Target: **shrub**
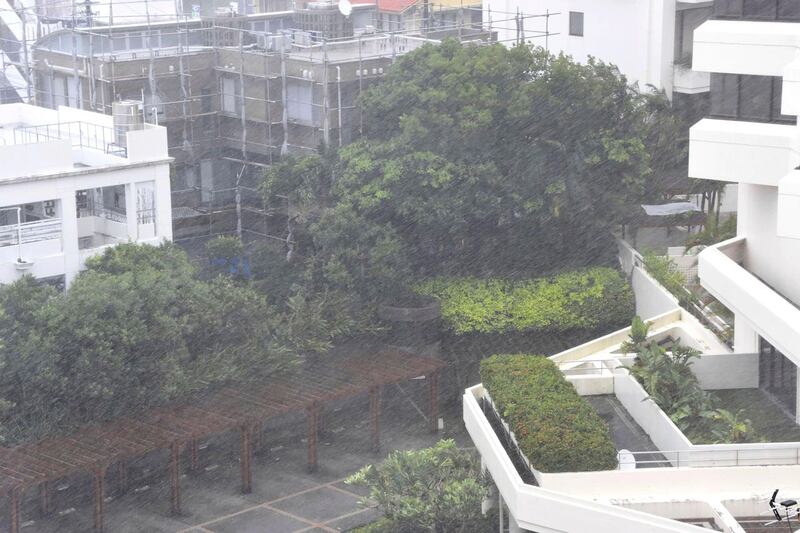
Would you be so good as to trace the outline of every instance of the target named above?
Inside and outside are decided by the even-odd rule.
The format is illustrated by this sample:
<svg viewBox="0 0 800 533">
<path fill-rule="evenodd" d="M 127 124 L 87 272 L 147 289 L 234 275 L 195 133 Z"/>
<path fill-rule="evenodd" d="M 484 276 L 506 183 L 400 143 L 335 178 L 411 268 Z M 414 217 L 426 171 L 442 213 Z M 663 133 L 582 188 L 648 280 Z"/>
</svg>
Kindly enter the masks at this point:
<svg viewBox="0 0 800 533">
<path fill-rule="evenodd" d="M 578 329 L 592 330 L 612 330 L 626 324 L 634 313 L 633 293 L 620 273 L 606 266 L 561 273 L 553 277 L 519 281 L 496 279 L 455 278 L 437 278 L 418 284 L 416 290 L 421 294 L 435 296 L 441 300 L 443 319 L 447 328 L 457 335 L 473 333 L 498 333 L 539 331 L 555 333 Z"/>
<path fill-rule="evenodd" d="M 377 466 L 369 465 L 347 479 L 345 483 L 370 488 L 369 500 L 377 503 L 385 518 L 362 529 L 363 532 L 416 532 L 425 531 L 435 533 L 466 531 L 489 531 L 489 519 L 481 513 L 481 503 L 489 494 L 487 480 L 481 475 L 479 464 L 471 454 L 457 448 L 453 440 L 442 440 L 433 447 L 421 450 L 392 452 L 382 464 Z M 372 505 L 366 499 L 363 504 Z"/>
<path fill-rule="evenodd" d="M 613 469 L 617 466 L 616 449 L 610 438 L 607 425 L 594 410 L 576 391 L 553 362 L 546 358 L 527 355 L 495 355 L 481 362 L 481 377 L 484 386 L 491 396 L 499 413 L 510 426 L 522 451 L 537 470 L 548 472 L 593 471 Z"/>
</svg>

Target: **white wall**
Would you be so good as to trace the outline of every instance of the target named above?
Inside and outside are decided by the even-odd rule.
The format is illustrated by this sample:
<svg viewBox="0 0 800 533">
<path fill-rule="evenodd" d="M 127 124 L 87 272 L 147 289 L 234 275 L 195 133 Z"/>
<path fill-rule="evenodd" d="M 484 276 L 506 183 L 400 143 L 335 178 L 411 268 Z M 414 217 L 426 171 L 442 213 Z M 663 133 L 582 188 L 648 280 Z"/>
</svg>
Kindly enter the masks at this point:
<svg viewBox="0 0 800 533">
<path fill-rule="evenodd" d="M 757 353 L 726 353 L 722 354 L 703 354 L 699 357 L 692 360 L 692 370 L 704 390 L 713 390 L 751 388 L 757 388 L 759 383 L 759 357 Z"/>
<path fill-rule="evenodd" d="M 646 83 L 665 90 L 671 96 L 674 50 L 676 1 L 669 0 L 484 0 L 484 24 L 488 25 L 490 13 L 493 21 L 492 30 L 497 31 L 499 39 L 511 47 L 516 34 L 516 27 L 513 18 L 518 9 L 524 14 L 543 14 L 547 11 L 560 14 L 550 17 L 549 31 L 558 34 L 550 36 L 547 44 L 552 53 L 563 52 L 584 63 L 589 54 L 609 63 L 616 64 L 631 81 L 638 81 L 643 89 Z M 544 18 L 531 18 L 524 21 L 526 35 L 533 44 L 545 46 L 544 38 L 533 38 L 534 31 L 545 31 Z M 584 36 L 569 36 L 569 15 L 569 11 L 584 12 Z M 505 22 L 498 22 L 502 19 L 512 19 Z"/>
<path fill-rule="evenodd" d="M 675 309 L 679 307 L 679 301 L 640 267 L 635 267 L 632 272 L 631 285 L 635 296 L 636 306 L 636 314 L 643 319 L 647 320 Z"/>
</svg>

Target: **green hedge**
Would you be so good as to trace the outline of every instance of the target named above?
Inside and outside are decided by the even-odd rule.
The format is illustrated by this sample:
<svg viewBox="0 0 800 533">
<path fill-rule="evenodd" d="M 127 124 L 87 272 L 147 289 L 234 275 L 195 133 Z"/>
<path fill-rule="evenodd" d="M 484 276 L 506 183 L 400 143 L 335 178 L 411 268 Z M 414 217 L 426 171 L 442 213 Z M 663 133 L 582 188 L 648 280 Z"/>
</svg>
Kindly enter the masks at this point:
<svg viewBox="0 0 800 533">
<path fill-rule="evenodd" d="M 437 297 L 441 303 L 443 320 L 447 328 L 454 334 L 520 332 L 540 331 L 547 332 L 562 332 L 579 329 L 595 331 L 610 331 L 627 325 L 634 313 L 633 291 L 619 272 L 605 266 L 563 273 L 552 277 L 518 281 L 497 279 L 453 278 L 438 278 L 419 283 L 415 289 L 421 294 Z"/>
<path fill-rule="evenodd" d="M 536 469 L 545 472 L 595 471 L 617 468 L 616 449 L 610 438 L 607 425 L 584 399 L 580 397 L 553 362 L 547 358 L 527 355 L 495 355 L 481 362 L 481 379 L 501 415 L 511 428 L 521 449 Z"/>
</svg>

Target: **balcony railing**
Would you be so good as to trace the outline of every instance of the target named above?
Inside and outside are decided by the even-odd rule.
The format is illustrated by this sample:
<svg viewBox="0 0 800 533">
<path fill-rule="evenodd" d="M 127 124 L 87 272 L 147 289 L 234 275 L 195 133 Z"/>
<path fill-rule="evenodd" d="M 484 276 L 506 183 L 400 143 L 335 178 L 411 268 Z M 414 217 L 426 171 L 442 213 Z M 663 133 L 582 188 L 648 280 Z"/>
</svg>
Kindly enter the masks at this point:
<svg viewBox="0 0 800 533">
<path fill-rule="evenodd" d="M 16 245 L 61 238 L 62 224 L 61 219 L 46 219 L 44 220 L 4 226 L 0 226 L 0 247 L 12 246 Z"/>
<path fill-rule="evenodd" d="M 118 144 L 113 128 L 85 122 L 64 122 L 62 123 L 28 126 L 13 129 L 13 144 L 26 144 L 65 139 L 70 140 L 73 148 L 85 148 L 98 150 L 107 154 L 126 157 L 126 149 Z"/>
</svg>

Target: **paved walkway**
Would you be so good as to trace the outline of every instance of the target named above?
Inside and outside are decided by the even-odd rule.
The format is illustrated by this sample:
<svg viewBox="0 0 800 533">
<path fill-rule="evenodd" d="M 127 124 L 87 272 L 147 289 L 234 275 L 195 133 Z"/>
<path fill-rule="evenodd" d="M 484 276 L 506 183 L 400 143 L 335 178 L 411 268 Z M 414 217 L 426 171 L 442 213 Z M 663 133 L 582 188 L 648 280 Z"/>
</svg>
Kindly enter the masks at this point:
<svg viewBox="0 0 800 533">
<path fill-rule="evenodd" d="M 377 454 L 370 451 L 370 430 L 366 397 L 361 407 L 358 403 L 332 413 L 326 421 L 326 430 L 320 437 L 318 472 L 307 473 L 305 438 L 284 432 L 278 437 L 264 441 L 262 451 L 255 456 L 253 464 L 253 492 L 242 495 L 238 454 L 238 435 L 231 434 L 228 439 L 211 441 L 200 454 L 200 474 L 182 474 L 182 516 L 169 516 L 170 495 L 166 469 L 166 458 L 132 467 L 151 470 L 150 481 L 133 482 L 125 496 L 106 498 L 106 532 L 111 533 L 251 533 L 277 533 L 307 531 L 343 531 L 372 521 L 379 516 L 375 509 L 359 505 L 364 489 L 344 485 L 343 479 L 367 464 L 379 462 L 389 451 L 397 449 L 418 449 L 430 446 L 442 438 L 453 437 L 460 446 L 472 445 L 462 426 L 460 409 L 456 407 L 443 411 L 445 429 L 437 435 L 429 434 L 427 422 L 410 400 L 424 401 L 426 394 L 425 382 L 403 385 L 407 395 L 392 390 L 393 397 L 385 396 L 382 420 L 382 451 Z M 92 532 L 91 479 L 68 481 L 73 485 L 56 491 L 54 502 L 56 512 L 45 518 L 38 516 L 33 493 L 24 513 L 22 533 Z M 304 419 L 300 418 L 296 430 L 305 431 Z M 113 476 L 108 479 L 109 493 L 113 488 Z"/>
</svg>

